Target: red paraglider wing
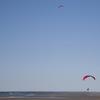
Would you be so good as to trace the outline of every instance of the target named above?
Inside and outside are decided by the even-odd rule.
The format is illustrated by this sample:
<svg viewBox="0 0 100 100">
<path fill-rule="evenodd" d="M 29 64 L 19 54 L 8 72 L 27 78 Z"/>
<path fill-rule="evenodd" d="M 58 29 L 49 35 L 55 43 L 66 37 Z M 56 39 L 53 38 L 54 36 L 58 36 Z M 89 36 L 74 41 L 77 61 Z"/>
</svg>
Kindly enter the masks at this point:
<svg viewBox="0 0 100 100">
<path fill-rule="evenodd" d="M 93 76 L 91 75 L 87 75 L 83 77 L 83 80 L 87 79 L 89 77 L 93 78 L 95 80 L 97 79 Z"/>
</svg>

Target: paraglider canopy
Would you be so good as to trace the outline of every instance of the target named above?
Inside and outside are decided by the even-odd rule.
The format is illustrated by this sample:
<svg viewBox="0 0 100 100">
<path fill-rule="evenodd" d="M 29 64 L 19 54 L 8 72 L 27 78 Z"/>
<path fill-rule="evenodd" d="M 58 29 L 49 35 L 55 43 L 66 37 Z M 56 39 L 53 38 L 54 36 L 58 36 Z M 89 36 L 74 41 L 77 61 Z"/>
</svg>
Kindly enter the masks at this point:
<svg viewBox="0 0 100 100">
<path fill-rule="evenodd" d="M 60 8 L 64 7 L 64 5 L 59 5 L 58 8 Z"/>
<path fill-rule="evenodd" d="M 85 80 L 90 77 L 94 79 L 95 80 L 97 79 L 92 75 L 85 75 L 83 78 L 83 80 Z"/>
</svg>

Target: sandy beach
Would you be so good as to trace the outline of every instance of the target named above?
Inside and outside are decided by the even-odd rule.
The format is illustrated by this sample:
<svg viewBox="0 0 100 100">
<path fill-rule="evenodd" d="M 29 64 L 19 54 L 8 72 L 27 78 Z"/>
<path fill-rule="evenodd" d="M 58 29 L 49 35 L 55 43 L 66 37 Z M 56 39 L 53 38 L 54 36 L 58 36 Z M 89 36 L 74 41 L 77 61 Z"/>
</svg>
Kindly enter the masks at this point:
<svg viewBox="0 0 100 100">
<path fill-rule="evenodd" d="M 7 97 L 1 97 L 0 100 L 100 100 L 100 96 L 74 96 L 76 97 L 72 96 L 68 96 L 66 97 L 59 97 L 55 98 L 57 97 L 45 98 L 35 98 L 31 97 L 27 98 L 29 97 L 25 98 L 24 97 L 20 98 L 18 98 L 14 97 L 16 98 L 12 97 L 13 98 Z"/>
</svg>

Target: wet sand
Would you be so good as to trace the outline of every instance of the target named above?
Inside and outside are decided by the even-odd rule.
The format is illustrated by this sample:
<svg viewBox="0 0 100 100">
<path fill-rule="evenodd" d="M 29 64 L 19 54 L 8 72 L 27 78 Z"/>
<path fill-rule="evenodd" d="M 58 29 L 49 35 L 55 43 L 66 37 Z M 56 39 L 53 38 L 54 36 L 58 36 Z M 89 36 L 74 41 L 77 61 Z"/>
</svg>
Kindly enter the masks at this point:
<svg viewBox="0 0 100 100">
<path fill-rule="evenodd" d="M 7 97 L 9 98 L 5 97 L 1 97 L 0 100 L 100 100 L 100 96 L 74 96 L 76 97 L 72 96 L 69 96 L 65 97 L 59 97 L 55 98 L 57 97 L 52 98 L 54 97 L 48 98 L 36 98 L 28 97 L 30 98 L 26 97 L 28 98 L 21 97 L 23 98 L 15 98 L 17 97 L 13 98 L 15 97 L 11 98 Z"/>
<path fill-rule="evenodd" d="M 40 95 L 33 97 L 12 97 L 14 96 L 8 97 L 0 97 L 0 100 L 100 100 L 100 92 L 63 92 L 59 93 L 61 92 L 55 93 L 57 92 L 53 93 L 52 92 L 50 93 L 47 92 L 47 93 L 48 94 L 44 93 L 41 95 L 41 98 Z M 45 97 L 43 94 L 46 94 Z"/>
</svg>

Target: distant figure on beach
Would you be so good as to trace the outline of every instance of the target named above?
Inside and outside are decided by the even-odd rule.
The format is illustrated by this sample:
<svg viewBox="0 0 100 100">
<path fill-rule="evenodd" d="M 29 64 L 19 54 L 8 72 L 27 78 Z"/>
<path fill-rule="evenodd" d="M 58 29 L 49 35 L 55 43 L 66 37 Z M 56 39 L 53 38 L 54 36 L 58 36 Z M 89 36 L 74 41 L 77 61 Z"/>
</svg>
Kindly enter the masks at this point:
<svg viewBox="0 0 100 100">
<path fill-rule="evenodd" d="M 87 88 L 87 92 L 89 92 L 89 90 L 91 89 Z"/>
</svg>

